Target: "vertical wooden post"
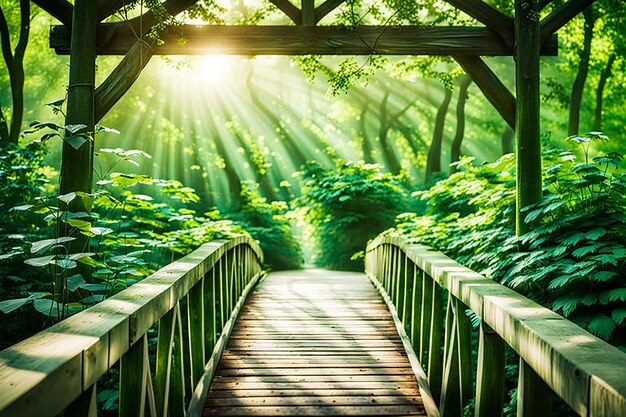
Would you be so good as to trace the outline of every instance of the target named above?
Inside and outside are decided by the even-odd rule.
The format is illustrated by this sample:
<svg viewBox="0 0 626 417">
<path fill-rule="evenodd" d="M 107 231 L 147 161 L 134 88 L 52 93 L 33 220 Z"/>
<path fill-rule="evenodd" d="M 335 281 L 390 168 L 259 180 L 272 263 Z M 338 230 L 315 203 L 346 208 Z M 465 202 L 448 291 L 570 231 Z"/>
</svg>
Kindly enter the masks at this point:
<svg viewBox="0 0 626 417">
<path fill-rule="evenodd" d="M 430 331 L 430 341 L 428 357 L 428 379 L 434 398 L 438 398 L 441 392 L 443 366 L 442 347 L 443 315 L 443 295 L 442 287 L 433 281 L 432 295 L 431 320 L 429 331 Z"/>
<path fill-rule="evenodd" d="M 496 333 L 483 322 L 480 325 L 477 372 L 476 385 L 475 417 L 498 417 L 502 415 L 503 402 L 504 398 L 504 373 L 505 367 L 504 342 L 497 333 Z"/>
<path fill-rule="evenodd" d="M 87 125 L 77 133 L 94 136 L 95 112 L 94 93 L 95 87 L 97 2 L 90 0 L 76 0 L 73 13 L 73 20 L 71 42 L 70 69 L 67 102 L 66 125 Z M 62 148 L 62 160 L 60 178 L 60 193 L 65 194 L 77 191 L 91 193 L 93 173 L 93 141 L 84 142 L 77 150 L 64 140 Z M 90 212 L 90 204 L 79 197 L 70 203 L 70 210 Z M 72 242 L 71 248 L 78 246 L 78 250 L 87 251 L 83 246 L 87 240 L 80 242 Z M 67 234 L 70 230 L 61 230 Z M 67 132 L 68 137 L 73 135 Z"/>
<path fill-rule="evenodd" d="M 182 327 L 182 320 L 180 308 L 180 303 L 177 303 L 175 307 L 176 311 L 174 320 L 175 324 L 173 350 L 171 370 L 171 383 L 168 401 L 170 417 L 184 417 L 186 412 L 185 405 L 185 385 L 183 357 L 183 348 L 184 348 Z"/>
<path fill-rule="evenodd" d="M 210 357 L 214 348 L 216 340 L 215 335 L 216 324 L 215 293 L 215 289 L 216 265 L 214 265 L 212 269 L 206 275 L 204 281 L 204 301 L 205 307 L 204 306 L 205 343 L 205 351 L 208 359 Z"/>
<path fill-rule="evenodd" d="M 430 333 L 431 327 L 432 297 L 434 281 L 421 270 L 422 282 L 420 330 L 421 331 L 420 340 L 419 360 L 423 367 L 426 366 L 425 372 L 427 370 L 427 360 L 431 334 Z"/>
<path fill-rule="evenodd" d="M 302 21 L 304 26 L 315 26 L 314 0 L 301 0 Z"/>
<path fill-rule="evenodd" d="M 165 410 L 168 410 L 168 404 L 172 364 L 172 347 L 176 327 L 176 308 L 173 308 L 160 319 L 158 326 L 158 334 L 156 358 L 155 395 L 157 412 L 159 416 L 166 415 Z"/>
<path fill-rule="evenodd" d="M 461 398 L 461 404 L 462 410 L 469 402 L 473 395 L 472 339 L 471 334 L 472 332 L 470 319 L 466 313 L 467 307 L 459 300 L 453 297 L 454 311 L 457 318 L 457 337 L 459 361 L 459 378 Z"/>
<path fill-rule="evenodd" d="M 516 128 L 517 187 L 516 212 L 516 231 L 519 236 L 531 230 L 532 226 L 524 222 L 524 215 L 520 212 L 524 207 L 542 201 L 542 175 L 540 129 L 540 98 L 539 94 L 540 60 L 540 30 L 539 11 L 537 0 L 515 0 L 515 32 L 516 94 Z"/>
<path fill-rule="evenodd" d="M 517 417 L 548 416 L 552 416 L 552 391 L 530 366 L 520 357 L 518 390 L 517 409 Z"/>
<path fill-rule="evenodd" d="M 74 401 L 64 411 L 63 415 L 81 417 L 97 417 L 97 387 L 95 383 L 90 387 L 89 387 Z"/>
<path fill-rule="evenodd" d="M 192 390 L 194 389 L 204 372 L 205 359 L 204 316 L 204 304 L 203 293 L 204 279 L 202 279 L 194 285 L 189 292 L 187 297 L 188 309 L 188 326 L 190 349 L 191 369 Z"/>
<path fill-rule="evenodd" d="M 463 415 L 462 410 L 459 377 L 459 358 L 458 351 L 459 345 L 457 328 L 458 324 L 457 315 L 453 313 L 453 309 L 449 308 L 447 315 L 447 322 L 446 327 L 450 326 L 449 338 L 446 342 L 445 359 L 445 364 L 443 374 L 443 380 L 441 385 L 440 408 L 442 417 L 451 417 Z M 451 307 L 452 302 L 447 305 Z"/>
<path fill-rule="evenodd" d="M 411 344 L 417 352 L 418 357 L 421 363 L 421 316 L 422 306 L 421 302 L 422 296 L 422 273 L 415 263 L 413 266 L 413 281 L 411 301 Z"/>
<path fill-rule="evenodd" d="M 147 347 L 147 336 L 140 338 L 122 357 L 120 361 L 119 405 L 119 417 L 142 417 L 145 415 L 146 393 L 148 372 L 145 368 Z"/>
</svg>

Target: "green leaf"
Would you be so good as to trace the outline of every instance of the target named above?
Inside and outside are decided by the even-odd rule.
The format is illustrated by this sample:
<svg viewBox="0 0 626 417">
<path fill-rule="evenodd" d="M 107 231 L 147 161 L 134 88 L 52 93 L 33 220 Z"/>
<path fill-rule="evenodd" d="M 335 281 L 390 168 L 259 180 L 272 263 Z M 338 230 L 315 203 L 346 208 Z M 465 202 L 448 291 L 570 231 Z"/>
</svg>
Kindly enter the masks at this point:
<svg viewBox="0 0 626 417">
<path fill-rule="evenodd" d="M 591 281 L 604 282 L 609 281 L 613 279 L 617 274 L 613 271 L 600 271 L 593 273 L 590 277 Z"/>
<path fill-rule="evenodd" d="M 83 220 L 77 219 L 69 219 L 65 221 L 73 227 L 77 228 L 81 231 L 89 232 L 91 228 L 91 222 Z"/>
<path fill-rule="evenodd" d="M 84 279 L 81 274 L 76 274 L 67 278 L 67 286 L 68 290 L 72 292 L 77 290 L 80 286 L 86 283 Z"/>
<path fill-rule="evenodd" d="M 622 324 L 626 318 L 626 307 L 619 307 L 621 308 L 617 308 L 612 311 L 612 317 L 618 326 Z"/>
<path fill-rule="evenodd" d="M 30 250 L 31 253 L 42 253 L 51 247 L 58 244 L 65 242 L 72 241 L 76 239 L 75 237 L 59 237 L 61 238 L 49 239 L 41 240 L 33 243 Z"/>
<path fill-rule="evenodd" d="M 51 256 L 47 256 L 35 258 L 31 258 L 24 261 L 26 263 L 25 264 L 37 267 L 41 267 L 46 266 L 53 263 L 54 261 L 52 260 L 56 257 L 53 255 Z"/>
<path fill-rule="evenodd" d="M 70 135 L 74 135 L 79 132 L 79 131 L 87 128 L 87 125 L 83 124 L 74 124 L 72 125 L 66 125 L 64 129 L 65 129 L 66 133 L 67 131 Z"/>
<path fill-rule="evenodd" d="M 599 299 L 602 304 L 607 304 L 610 302 L 622 301 L 626 301 L 626 288 L 618 288 L 607 291 L 600 294 Z"/>
<path fill-rule="evenodd" d="M 37 311 L 46 316 L 56 316 L 62 310 L 62 306 L 55 301 L 48 299 L 39 299 L 34 301 L 34 307 Z"/>
<path fill-rule="evenodd" d="M 52 295 L 48 292 L 33 292 L 29 296 L 24 298 L 7 300 L 0 302 L 0 309 L 5 315 L 17 309 L 33 300 L 35 300 Z"/>
<path fill-rule="evenodd" d="M 72 269 L 76 268 L 77 264 L 75 261 L 68 259 L 57 259 L 52 262 L 51 263 L 55 264 L 61 268 L 66 269 Z"/>
<path fill-rule="evenodd" d="M 95 132 L 103 132 L 108 133 L 119 134 L 121 133 L 117 130 L 112 128 L 110 128 L 100 125 L 95 125 Z"/>
<path fill-rule="evenodd" d="M 113 232 L 113 229 L 104 227 L 91 227 L 90 230 L 90 232 L 97 236 L 101 236 L 109 234 Z"/>
<path fill-rule="evenodd" d="M 595 251 L 599 248 L 595 245 L 588 245 L 580 248 L 575 251 L 571 254 L 577 258 L 581 258 L 590 253 L 595 253 Z"/>
<path fill-rule="evenodd" d="M 77 150 L 87 141 L 83 135 L 77 135 L 73 136 L 65 137 L 63 140 Z"/>
<path fill-rule="evenodd" d="M 593 334 L 603 339 L 608 340 L 615 329 L 616 325 L 615 321 L 611 318 L 603 314 L 595 314 L 587 326 L 587 329 Z"/>
<path fill-rule="evenodd" d="M 72 192 L 62 195 L 59 196 L 58 199 L 66 204 L 68 204 L 76 198 L 77 196 L 75 192 Z"/>
</svg>

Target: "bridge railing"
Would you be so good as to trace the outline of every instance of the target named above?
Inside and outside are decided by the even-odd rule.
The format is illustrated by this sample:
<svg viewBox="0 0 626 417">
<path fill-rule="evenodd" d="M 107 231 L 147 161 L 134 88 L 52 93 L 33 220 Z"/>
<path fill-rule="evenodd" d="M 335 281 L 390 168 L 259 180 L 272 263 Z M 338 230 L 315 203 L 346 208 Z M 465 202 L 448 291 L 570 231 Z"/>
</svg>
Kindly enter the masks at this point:
<svg viewBox="0 0 626 417">
<path fill-rule="evenodd" d="M 433 397 L 439 401 L 440 414 L 444 417 L 462 416 L 464 407 L 475 397 L 475 417 L 501 416 L 504 398 L 505 344 L 511 347 L 520 357 L 517 409 L 518 417 L 551 416 L 553 392 L 581 416 L 626 417 L 626 354 L 590 334 L 575 324 L 508 288 L 466 268 L 442 254 L 398 237 L 381 235 L 368 245 L 365 258 L 366 274 L 395 307 L 395 313 L 404 326 L 419 359 L 426 372 Z M 471 321 L 467 313 L 468 308 L 480 318 L 477 364 L 473 366 Z"/>
<path fill-rule="evenodd" d="M 96 386 L 100 377 L 119 362 L 119 415 L 123 417 L 160 416 L 199 416 L 212 378 L 237 315 L 248 293 L 262 275 L 262 253 L 256 242 L 246 237 L 236 237 L 229 241 L 211 242 L 112 297 L 41 332 L 28 339 L 0 352 L 0 417 L 52 416 L 61 415 L 75 417 L 96 415 Z M 157 333 L 155 347 L 147 335 Z"/>
</svg>

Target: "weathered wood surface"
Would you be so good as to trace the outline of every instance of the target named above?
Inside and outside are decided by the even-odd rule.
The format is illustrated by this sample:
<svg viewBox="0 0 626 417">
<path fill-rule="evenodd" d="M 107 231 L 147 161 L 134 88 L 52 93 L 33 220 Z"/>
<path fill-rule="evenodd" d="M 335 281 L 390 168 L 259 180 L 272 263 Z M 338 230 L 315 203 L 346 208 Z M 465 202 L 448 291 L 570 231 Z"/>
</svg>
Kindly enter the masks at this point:
<svg viewBox="0 0 626 417">
<path fill-rule="evenodd" d="M 390 313 L 369 280 L 362 274 L 310 270 L 270 274 L 249 298 L 232 333 L 207 397 L 203 415 L 419 415 L 425 416 L 417 382 Z"/>
<path fill-rule="evenodd" d="M 513 56 L 513 48 L 505 43 L 500 36 L 487 28 L 475 27 L 434 27 L 426 28 L 411 26 L 383 27 L 371 26 L 359 26 L 352 28 L 333 26 L 272 26 L 184 25 L 162 34 L 163 43 L 154 47 L 154 55 L 194 55 L 219 54 L 242 55 L 300 55 L 304 54 L 355 55 L 383 54 L 390 55 L 469 55 Z M 106 23 L 98 25 L 97 51 L 98 55 L 125 55 L 138 39 L 132 29 L 117 23 Z M 49 45 L 59 54 L 69 54 L 70 33 L 65 26 L 52 26 Z M 542 47 L 540 54 L 545 55 L 557 55 L 557 36 L 552 36 Z M 180 44 L 181 34 L 187 42 Z"/>
<path fill-rule="evenodd" d="M 485 412 L 498 408 L 502 403 L 501 385 L 504 369 L 502 342 L 507 344 L 520 355 L 522 367 L 518 404 L 521 415 L 548 415 L 544 411 L 550 404 L 545 393 L 550 390 L 566 402 L 580 416 L 626 417 L 626 354 L 593 335 L 556 313 L 530 300 L 511 289 L 466 268 L 444 255 L 396 236 L 381 235 L 368 245 L 365 258 L 367 273 L 380 279 L 394 271 L 388 256 L 400 250 L 412 266 L 424 276 L 422 295 L 428 300 L 433 286 L 440 286 L 452 297 L 475 312 L 489 332 L 488 341 L 482 334 L 478 362 L 478 384 L 495 384 L 477 387 L 477 403 L 480 407 L 480 415 L 494 415 Z M 485 360 L 489 363 L 490 370 L 485 370 Z M 401 255 L 398 262 L 407 262 Z M 541 387 L 538 380 L 546 387 Z M 422 316 L 422 327 L 425 322 Z"/>
</svg>

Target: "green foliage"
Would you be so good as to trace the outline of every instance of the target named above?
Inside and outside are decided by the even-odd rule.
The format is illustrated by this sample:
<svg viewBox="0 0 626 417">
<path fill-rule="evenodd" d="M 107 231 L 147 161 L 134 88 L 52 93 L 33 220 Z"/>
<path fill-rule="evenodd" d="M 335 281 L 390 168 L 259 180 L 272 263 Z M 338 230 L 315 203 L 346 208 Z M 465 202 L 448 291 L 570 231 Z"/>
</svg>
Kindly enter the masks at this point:
<svg viewBox="0 0 626 417">
<path fill-rule="evenodd" d="M 363 259 L 353 256 L 364 249 L 366 242 L 391 225 L 395 216 L 406 208 L 406 195 L 400 186 L 398 178 L 390 174 L 381 172 L 380 166 L 362 163 L 340 162 L 335 170 L 326 170 L 314 162 L 309 162 L 302 173 L 303 193 L 300 204 L 305 210 L 305 218 L 314 227 L 313 235 L 317 248 L 316 263 L 322 267 L 341 270 L 363 270 Z"/>
<path fill-rule="evenodd" d="M 626 176 L 619 168 L 623 156 L 613 152 L 590 159 L 589 147 L 592 142 L 608 140 L 596 131 L 567 139 L 582 147 L 585 162 L 578 163 L 573 152 L 549 148 L 544 151 L 544 200 L 524 209 L 525 221 L 535 225 L 533 230 L 522 236 L 514 236 L 513 222 L 514 196 L 513 159 L 507 155 L 494 164 L 476 167 L 466 164 L 463 170 L 420 194 L 428 202 L 430 210 L 425 216 L 407 215 L 399 217 L 399 231 L 447 253 L 467 266 L 514 288 L 577 323 L 593 334 L 619 346 L 626 346 L 625 310 L 626 290 L 624 283 L 626 263 Z"/>
<path fill-rule="evenodd" d="M 298 269 L 302 267 L 303 259 L 301 247 L 297 239 L 293 236 L 291 223 L 288 217 L 289 209 L 287 203 L 280 201 L 267 202 L 265 198 L 259 197 L 257 184 L 242 183 L 242 190 L 240 195 L 241 207 L 237 212 L 226 215 L 243 227 L 252 237 L 258 241 L 263 251 L 266 265 L 273 270 L 279 270 Z"/>
<path fill-rule="evenodd" d="M 42 166 L 45 149 L 42 141 L 30 143 L 26 148 L 8 150 L 2 160 L 7 169 L 1 173 L 7 177 L 4 202 L 15 204 L 19 198 L 21 204 L 5 210 L 24 221 L 11 229 L 8 224 L 2 227 L 3 242 L 11 242 L 11 236 L 19 236 L 17 245 L 3 249 L 2 268 L 12 268 L 15 272 L 8 277 L 16 284 L 12 287 L 3 283 L 2 289 L 13 289 L 2 295 L 7 300 L 0 302 L 0 311 L 7 314 L 31 303 L 39 313 L 56 321 L 92 305 L 123 289 L 206 242 L 245 233 L 240 227 L 227 220 L 222 220 L 217 211 L 201 216 L 187 206 L 198 202 L 199 198 L 192 189 L 177 181 L 156 179 L 144 175 L 112 172 L 113 168 L 121 164 L 139 165 L 133 158 L 151 156 L 140 150 L 102 149 L 97 154 L 103 162 L 96 190 L 90 194 L 76 192 L 60 195 L 54 188 L 46 189 L 37 185 L 46 171 Z M 69 207 L 71 202 L 80 198 L 91 208 L 88 212 L 73 212 L 60 207 Z M 87 237 L 90 245 L 78 251 L 67 244 L 75 242 L 81 235 Z M 58 237 L 54 233 L 64 229 L 70 231 L 69 235 Z M 15 227 L 23 231 L 33 230 L 30 235 L 15 234 Z M 26 281 L 28 274 L 36 275 L 38 279 Z M 41 235 L 40 229 L 52 235 Z"/>
</svg>

